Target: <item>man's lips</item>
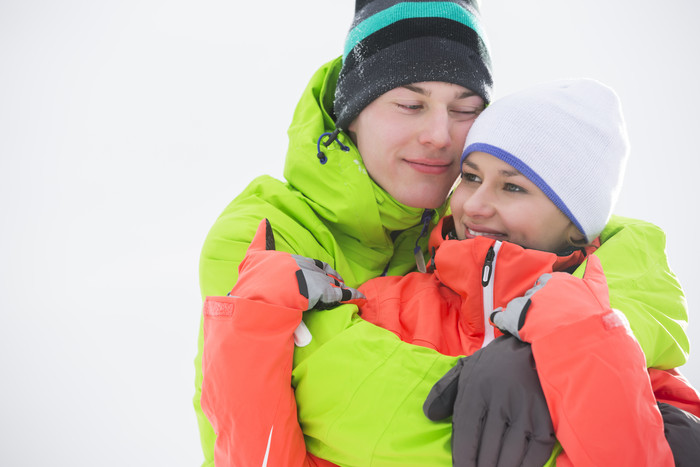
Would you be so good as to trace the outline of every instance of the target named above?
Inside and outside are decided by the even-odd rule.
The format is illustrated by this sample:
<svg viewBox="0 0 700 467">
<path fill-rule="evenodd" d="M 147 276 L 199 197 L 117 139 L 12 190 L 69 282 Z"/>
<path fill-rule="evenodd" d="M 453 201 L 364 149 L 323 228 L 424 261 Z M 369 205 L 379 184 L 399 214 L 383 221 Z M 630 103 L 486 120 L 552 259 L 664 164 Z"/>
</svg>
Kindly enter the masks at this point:
<svg viewBox="0 0 700 467">
<path fill-rule="evenodd" d="M 405 159 L 405 161 L 410 167 L 419 172 L 429 174 L 442 174 L 450 170 L 452 163 L 439 160 L 425 159 L 410 159 L 412 160 Z"/>
</svg>

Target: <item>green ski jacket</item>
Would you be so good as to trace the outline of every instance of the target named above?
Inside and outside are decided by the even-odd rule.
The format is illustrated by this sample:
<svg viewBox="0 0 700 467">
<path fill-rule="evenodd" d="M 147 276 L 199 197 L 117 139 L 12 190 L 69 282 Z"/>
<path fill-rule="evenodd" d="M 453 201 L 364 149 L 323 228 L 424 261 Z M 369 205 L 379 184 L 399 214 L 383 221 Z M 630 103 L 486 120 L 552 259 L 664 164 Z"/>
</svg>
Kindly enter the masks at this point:
<svg viewBox="0 0 700 467">
<path fill-rule="evenodd" d="M 415 268 L 414 247 L 427 250 L 427 234 L 447 210 L 447 202 L 435 212 L 402 206 L 371 180 L 353 143 L 343 132 L 327 148 L 324 143 L 335 128 L 330 112 L 341 61 L 339 57 L 319 68 L 300 99 L 288 132 L 290 141 L 284 170 L 285 182 L 266 176 L 258 177 L 226 207 L 211 229 L 203 246 L 200 262 L 200 285 L 202 297 L 227 294 L 236 282 L 238 267 L 262 218 L 268 218 L 274 230 L 277 249 L 326 261 L 353 287 L 381 274 L 402 275 Z M 433 423 L 422 414 L 423 388 L 432 386 L 456 361 L 455 357 L 442 356 L 429 349 L 401 342 L 394 334 L 358 318 L 356 306 L 344 305 L 328 313 L 307 313 L 304 320 L 312 336 L 310 344 L 295 351 L 293 379 L 301 423 L 309 452 L 341 465 L 451 465 L 450 447 L 423 436 L 421 428 Z M 648 367 L 675 368 L 685 363 L 690 345 L 686 335 L 687 313 L 684 293 L 666 261 L 664 231 L 649 223 L 615 216 L 601 235 L 602 244 L 597 253 L 606 272 L 612 306 L 625 314 L 644 351 Z M 214 433 L 201 408 L 201 363 L 203 336 L 200 323 L 194 398 L 206 466 L 213 465 Z M 376 417 L 376 413 L 397 413 L 392 410 L 414 406 L 416 410 L 402 416 L 402 435 L 393 437 L 396 423 Z M 399 378 L 403 393 L 384 391 Z"/>
</svg>

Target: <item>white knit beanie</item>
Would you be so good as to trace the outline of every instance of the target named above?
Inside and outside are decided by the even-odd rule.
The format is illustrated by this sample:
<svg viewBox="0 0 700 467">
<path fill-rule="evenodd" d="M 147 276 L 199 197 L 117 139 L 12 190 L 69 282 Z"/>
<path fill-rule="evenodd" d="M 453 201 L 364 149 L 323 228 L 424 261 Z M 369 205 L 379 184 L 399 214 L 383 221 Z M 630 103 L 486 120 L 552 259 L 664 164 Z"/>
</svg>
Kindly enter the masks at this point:
<svg viewBox="0 0 700 467">
<path fill-rule="evenodd" d="M 462 161 L 472 152 L 480 151 L 493 155 L 511 165 L 539 187 L 550 199 L 579 229 L 589 242 L 596 238 L 608 222 L 620 190 L 629 149 L 627 136 L 619 99 L 613 90 L 599 82 L 589 79 L 575 79 L 542 84 L 507 96 L 495 101 L 481 113 L 470 130 L 465 145 Z"/>
</svg>

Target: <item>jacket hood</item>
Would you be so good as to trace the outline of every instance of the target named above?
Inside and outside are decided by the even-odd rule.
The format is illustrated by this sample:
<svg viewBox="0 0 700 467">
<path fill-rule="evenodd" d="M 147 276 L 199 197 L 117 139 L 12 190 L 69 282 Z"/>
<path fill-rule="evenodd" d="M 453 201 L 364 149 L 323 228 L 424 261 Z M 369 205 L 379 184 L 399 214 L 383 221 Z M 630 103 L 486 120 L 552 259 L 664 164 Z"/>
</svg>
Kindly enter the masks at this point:
<svg viewBox="0 0 700 467">
<path fill-rule="evenodd" d="M 373 248 L 382 248 L 391 243 L 391 232 L 403 231 L 420 223 L 424 209 L 408 207 L 399 203 L 370 178 L 360 155 L 350 138 L 345 133 L 339 132 L 336 140 L 325 146 L 335 128 L 332 112 L 335 88 L 342 62 L 341 56 L 324 65 L 314 74 L 295 109 L 293 120 L 288 130 L 289 144 L 284 171 L 285 178 L 292 187 L 302 193 L 309 204 L 331 229 L 361 240 L 364 245 Z M 434 214 L 441 216 L 446 211 L 448 204 L 447 200 Z M 319 156 L 324 156 L 326 160 L 323 164 Z"/>
</svg>

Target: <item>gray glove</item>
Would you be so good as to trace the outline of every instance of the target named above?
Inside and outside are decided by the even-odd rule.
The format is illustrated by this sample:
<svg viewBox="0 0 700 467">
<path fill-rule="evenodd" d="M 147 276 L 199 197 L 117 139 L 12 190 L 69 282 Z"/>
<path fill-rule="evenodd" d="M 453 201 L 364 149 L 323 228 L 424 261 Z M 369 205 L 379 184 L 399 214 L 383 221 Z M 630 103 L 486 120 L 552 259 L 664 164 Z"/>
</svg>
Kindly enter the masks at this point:
<svg viewBox="0 0 700 467">
<path fill-rule="evenodd" d="M 423 406 L 425 416 L 434 421 L 440 420 L 453 415 L 452 453 L 454 466 L 543 466 L 550 457 L 555 443 L 551 418 L 535 367 L 530 346 L 511 336 L 502 336 L 469 357 L 463 358 L 433 386 Z"/>
<path fill-rule="evenodd" d="M 526 291 L 522 297 L 517 297 L 511 300 L 507 305 L 505 310 L 499 307 L 495 309 L 490 318 L 494 325 L 500 330 L 505 333 L 509 333 L 522 341 L 519 331 L 523 326 L 527 312 L 531 304 L 531 297 L 538 291 L 546 285 L 548 281 L 553 277 L 548 273 L 541 276 L 533 287 Z"/>
<path fill-rule="evenodd" d="M 663 418 L 665 435 L 673 454 L 675 465 L 681 467 L 690 467 L 700 465 L 700 419 L 694 415 L 681 409 L 668 404 L 659 402 L 658 405 Z"/>
<path fill-rule="evenodd" d="M 239 268 L 239 276 L 236 284 L 229 295 L 305 311 L 313 309 L 318 310 L 330 308 L 349 302 L 360 304 L 365 297 L 356 289 L 346 286 L 338 273 L 328 264 L 318 260 L 275 250 L 275 242 L 271 225 L 267 219 L 263 218 Z"/>
</svg>

